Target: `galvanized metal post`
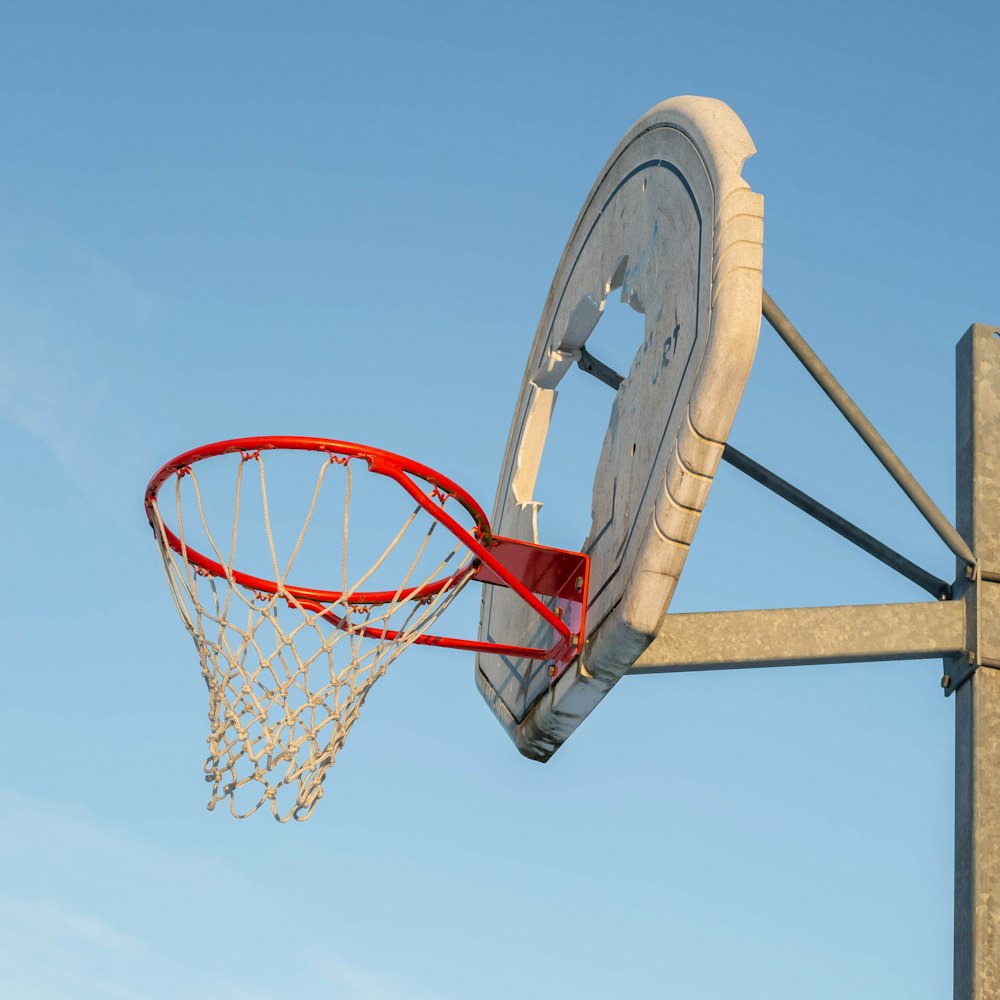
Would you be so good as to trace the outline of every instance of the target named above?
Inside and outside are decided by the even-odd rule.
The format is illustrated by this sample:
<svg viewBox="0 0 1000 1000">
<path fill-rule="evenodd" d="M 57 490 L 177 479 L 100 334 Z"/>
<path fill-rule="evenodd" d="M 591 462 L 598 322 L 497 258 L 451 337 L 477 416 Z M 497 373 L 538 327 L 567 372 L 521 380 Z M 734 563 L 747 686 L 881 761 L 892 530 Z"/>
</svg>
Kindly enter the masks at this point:
<svg viewBox="0 0 1000 1000">
<path fill-rule="evenodd" d="M 950 685 L 956 689 L 956 798 L 954 1000 L 995 1000 L 1000 997 L 1000 668 L 1000 584 L 995 580 L 1000 567 L 1000 328 L 973 325 L 960 340 L 957 351 L 957 527 L 976 555 L 978 568 L 969 575 L 962 563 L 956 595 L 966 599 L 968 651 L 964 662 L 949 663 Z"/>
</svg>

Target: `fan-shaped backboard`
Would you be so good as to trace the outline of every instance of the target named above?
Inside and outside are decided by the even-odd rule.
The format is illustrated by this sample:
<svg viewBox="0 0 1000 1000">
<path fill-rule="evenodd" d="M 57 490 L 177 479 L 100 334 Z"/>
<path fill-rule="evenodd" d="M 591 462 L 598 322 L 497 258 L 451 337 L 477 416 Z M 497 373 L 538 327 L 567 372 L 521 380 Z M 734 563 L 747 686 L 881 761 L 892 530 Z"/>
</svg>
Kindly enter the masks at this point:
<svg viewBox="0 0 1000 1000">
<path fill-rule="evenodd" d="M 728 106 L 711 98 L 679 97 L 656 106 L 632 127 L 605 165 L 584 204 L 557 269 L 529 357 L 505 453 L 492 522 L 497 534 L 539 543 L 536 514 L 545 497 L 534 492 L 560 381 L 566 377 L 588 378 L 575 364 L 601 317 L 607 295 L 616 292 L 644 317 L 644 339 L 616 395 L 593 486 L 591 530 L 579 547 L 591 556 L 587 638 L 580 659 L 555 680 L 544 663 L 480 654 L 475 677 L 484 696 L 523 754 L 546 760 L 631 665 L 665 623 L 664 617 L 691 543 L 753 360 L 760 323 L 763 203 L 741 177 L 742 163 L 755 149 L 742 123 Z M 537 646 L 538 617 L 505 588 L 484 587 L 480 637 Z"/>
</svg>

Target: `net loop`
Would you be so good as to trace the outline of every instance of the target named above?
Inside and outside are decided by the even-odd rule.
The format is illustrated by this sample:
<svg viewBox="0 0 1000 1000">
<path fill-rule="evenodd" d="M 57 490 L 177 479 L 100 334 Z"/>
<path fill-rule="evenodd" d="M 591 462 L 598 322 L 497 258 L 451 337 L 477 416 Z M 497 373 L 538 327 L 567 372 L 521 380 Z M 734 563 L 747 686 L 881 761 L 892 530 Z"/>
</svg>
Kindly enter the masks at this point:
<svg viewBox="0 0 1000 1000">
<path fill-rule="evenodd" d="M 443 530 L 424 505 L 430 500 L 442 505 L 452 495 L 432 482 L 423 483 L 422 497 L 369 568 L 352 575 L 348 551 L 353 499 L 351 456 L 316 450 L 296 453 L 311 471 L 311 497 L 300 528 L 283 544 L 289 528 L 288 510 L 272 511 L 264 448 L 233 447 L 212 462 L 229 460 L 231 514 L 209 516 L 209 490 L 193 467 L 197 459 L 165 468 L 147 492 L 147 508 L 176 608 L 196 647 L 209 698 L 208 752 L 203 775 L 210 788 L 209 810 L 225 801 L 233 815 L 243 819 L 265 806 L 279 822 L 309 819 L 322 796 L 324 781 L 374 685 L 400 653 L 426 633 L 475 573 L 476 565 L 462 541 Z M 330 554 L 328 569 L 340 579 L 340 591 L 313 591 L 293 585 L 293 571 L 321 519 L 316 512 L 332 489 L 341 508 L 342 530 L 334 531 L 342 552 Z M 268 572 L 251 578 L 235 564 L 246 557 L 247 527 L 258 529 L 250 546 Z M 170 529 L 161 510 L 158 489 L 172 474 L 176 480 L 169 507 Z M 391 566 L 396 589 L 370 590 L 375 574 Z M 243 477 L 249 461 L 257 461 L 260 475 Z M 324 558 L 331 539 L 324 534 Z M 338 467 L 343 474 L 327 476 Z"/>
</svg>

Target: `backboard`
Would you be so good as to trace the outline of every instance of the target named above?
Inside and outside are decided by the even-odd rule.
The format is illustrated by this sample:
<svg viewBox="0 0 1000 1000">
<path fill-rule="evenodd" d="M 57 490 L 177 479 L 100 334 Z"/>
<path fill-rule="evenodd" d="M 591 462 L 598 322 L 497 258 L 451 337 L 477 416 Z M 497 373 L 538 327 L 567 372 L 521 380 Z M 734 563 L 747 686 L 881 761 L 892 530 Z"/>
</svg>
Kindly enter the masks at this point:
<svg viewBox="0 0 1000 1000">
<path fill-rule="evenodd" d="M 538 543 L 537 512 L 546 499 L 534 492 L 561 380 L 590 377 L 575 366 L 613 291 L 644 317 L 644 337 L 614 400 L 593 486 L 591 528 L 580 549 L 591 557 L 587 636 L 582 655 L 563 673 L 554 675 L 548 663 L 483 653 L 477 656 L 476 679 L 482 694 L 523 755 L 546 761 L 604 696 L 660 630 L 707 497 L 752 363 L 761 319 L 763 201 L 741 177 L 742 164 L 755 148 L 739 117 L 720 100 L 680 96 L 654 107 L 633 126 L 612 154 L 584 203 L 557 269 L 528 358 L 503 461 L 492 522 L 497 534 Z M 482 641 L 501 635 L 524 645 L 537 645 L 538 618 L 501 588 L 484 587 L 480 633 Z"/>
</svg>

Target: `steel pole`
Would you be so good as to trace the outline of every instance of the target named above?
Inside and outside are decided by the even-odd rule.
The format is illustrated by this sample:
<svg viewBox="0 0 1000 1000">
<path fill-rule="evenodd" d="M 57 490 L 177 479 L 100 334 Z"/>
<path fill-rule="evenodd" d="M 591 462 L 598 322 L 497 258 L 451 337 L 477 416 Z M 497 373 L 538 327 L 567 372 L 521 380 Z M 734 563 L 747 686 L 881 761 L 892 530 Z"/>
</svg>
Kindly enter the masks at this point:
<svg viewBox="0 0 1000 1000">
<path fill-rule="evenodd" d="M 960 340 L 957 350 L 957 527 L 977 556 L 977 564 L 970 580 L 961 561 L 957 596 L 964 597 L 967 610 L 968 649 L 963 661 L 952 661 L 947 667 L 956 697 L 956 764 L 954 1000 L 995 1000 L 1000 997 L 1000 668 L 1000 602 L 1000 473 L 1000 328 L 975 325 Z"/>
</svg>

